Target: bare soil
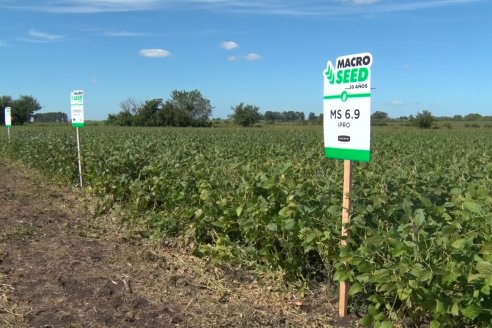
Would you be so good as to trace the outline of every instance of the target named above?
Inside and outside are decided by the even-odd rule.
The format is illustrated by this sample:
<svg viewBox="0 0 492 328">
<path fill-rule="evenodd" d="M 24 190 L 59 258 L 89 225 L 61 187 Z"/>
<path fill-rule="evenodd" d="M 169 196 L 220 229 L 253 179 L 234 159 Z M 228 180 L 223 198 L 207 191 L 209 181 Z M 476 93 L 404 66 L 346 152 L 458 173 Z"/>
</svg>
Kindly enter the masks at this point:
<svg viewBox="0 0 492 328">
<path fill-rule="evenodd" d="M 168 246 L 163 242 L 130 239 L 112 215 L 95 218 L 92 214 L 93 200 L 79 191 L 58 186 L 39 175 L 0 160 L 0 327 L 12 328 L 31 327 L 49 328 L 70 327 L 330 327 L 353 326 L 349 320 L 339 321 L 336 312 L 336 291 L 333 295 L 328 288 L 321 287 L 307 291 L 303 298 L 277 281 L 268 282 L 261 280 L 253 273 L 222 265 L 216 265 L 190 255 L 183 249 Z"/>
</svg>

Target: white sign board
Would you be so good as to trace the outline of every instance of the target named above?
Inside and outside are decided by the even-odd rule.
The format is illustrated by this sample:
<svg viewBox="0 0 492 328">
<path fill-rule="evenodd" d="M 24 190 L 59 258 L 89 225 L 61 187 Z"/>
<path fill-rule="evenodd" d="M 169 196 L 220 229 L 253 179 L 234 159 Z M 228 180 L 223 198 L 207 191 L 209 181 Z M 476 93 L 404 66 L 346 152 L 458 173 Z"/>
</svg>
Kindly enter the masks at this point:
<svg viewBox="0 0 492 328">
<path fill-rule="evenodd" d="M 371 74 L 372 56 L 369 52 L 338 57 L 334 68 L 332 61 L 328 61 L 326 70 L 323 71 L 324 81 L 324 95 L 323 108 L 325 157 L 330 158 L 368 162 L 370 158 L 370 140 Z"/>
<path fill-rule="evenodd" d="M 71 118 L 72 126 L 75 127 L 84 127 L 84 95 L 83 90 L 76 90 L 71 92 L 70 96 L 71 106 Z"/>
<path fill-rule="evenodd" d="M 6 107 L 5 110 L 5 126 L 7 127 L 11 127 L 11 107 Z"/>
</svg>

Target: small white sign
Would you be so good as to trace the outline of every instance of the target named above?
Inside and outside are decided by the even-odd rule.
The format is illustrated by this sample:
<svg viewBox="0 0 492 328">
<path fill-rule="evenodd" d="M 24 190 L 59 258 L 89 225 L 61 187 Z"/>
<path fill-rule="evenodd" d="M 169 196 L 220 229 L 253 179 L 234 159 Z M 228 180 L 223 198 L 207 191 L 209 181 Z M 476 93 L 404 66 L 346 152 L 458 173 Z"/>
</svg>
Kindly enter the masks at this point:
<svg viewBox="0 0 492 328">
<path fill-rule="evenodd" d="M 5 110 L 5 126 L 7 127 L 11 127 L 11 107 L 6 107 Z"/>
<path fill-rule="evenodd" d="M 370 158 L 370 119 L 371 97 L 371 75 L 372 55 L 368 53 L 362 53 L 338 57 L 336 61 L 336 67 L 333 66 L 332 62 L 328 61 L 326 70 L 323 71 L 324 81 L 324 98 L 323 105 L 325 153 L 325 157 L 338 159 L 362 161 L 368 162 Z"/>
<path fill-rule="evenodd" d="M 71 106 L 71 118 L 72 126 L 75 127 L 84 127 L 84 94 L 83 90 L 76 90 L 71 92 L 70 96 Z"/>
</svg>

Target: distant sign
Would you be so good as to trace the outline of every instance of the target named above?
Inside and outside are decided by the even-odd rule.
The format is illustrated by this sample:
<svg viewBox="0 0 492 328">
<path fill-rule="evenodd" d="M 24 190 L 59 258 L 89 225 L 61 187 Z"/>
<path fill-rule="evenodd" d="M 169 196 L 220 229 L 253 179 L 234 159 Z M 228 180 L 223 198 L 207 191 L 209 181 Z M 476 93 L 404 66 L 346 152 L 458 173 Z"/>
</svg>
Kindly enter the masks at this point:
<svg viewBox="0 0 492 328">
<path fill-rule="evenodd" d="M 336 61 L 336 69 L 330 60 L 323 72 L 324 80 L 324 99 L 323 104 L 325 157 L 330 158 L 368 162 L 370 158 L 370 118 L 371 96 L 371 74 L 372 56 L 369 52 L 338 57 Z"/>
<path fill-rule="evenodd" d="M 6 107 L 5 110 L 5 126 L 7 127 L 11 127 L 11 107 Z"/>
<path fill-rule="evenodd" d="M 76 90 L 71 92 L 70 96 L 71 106 L 71 118 L 72 126 L 75 127 L 84 127 L 84 94 L 83 90 Z"/>
</svg>

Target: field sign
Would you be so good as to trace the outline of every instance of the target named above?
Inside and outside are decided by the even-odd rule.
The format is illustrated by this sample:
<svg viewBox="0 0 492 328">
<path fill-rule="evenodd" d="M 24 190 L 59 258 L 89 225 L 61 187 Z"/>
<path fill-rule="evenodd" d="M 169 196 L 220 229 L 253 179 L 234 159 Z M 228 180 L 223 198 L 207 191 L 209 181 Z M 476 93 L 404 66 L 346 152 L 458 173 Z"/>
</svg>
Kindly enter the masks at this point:
<svg viewBox="0 0 492 328">
<path fill-rule="evenodd" d="M 9 128 L 11 127 L 11 107 L 6 107 L 5 110 L 5 126 Z"/>
<path fill-rule="evenodd" d="M 84 94 L 83 90 L 75 90 L 70 93 L 71 111 L 71 116 L 72 126 L 76 128 L 77 153 L 78 157 L 78 163 L 80 183 L 81 189 L 83 186 L 82 170 L 81 159 L 81 152 L 80 143 L 79 128 L 84 127 Z"/>
<path fill-rule="evenodd" d="M 84 127 L 84 95 L 83 90 L 76 90 L 71 92 L 70 96 L 71 106 L 71 118 L 72 126 L 77 128 Z"/>
<path fill-rule="evenodd" d="M 324 78 L 324 97 L 323 106 L 324 128 L 325 158 L 330 158 L 368 162 L 370 158 L 370 128 L 371 86 L 371 74 L 372 56 L 369 52 L 338 57 L 335 66 L 329 60 L 326 68 L 323 72 Z"/>
</svg>

